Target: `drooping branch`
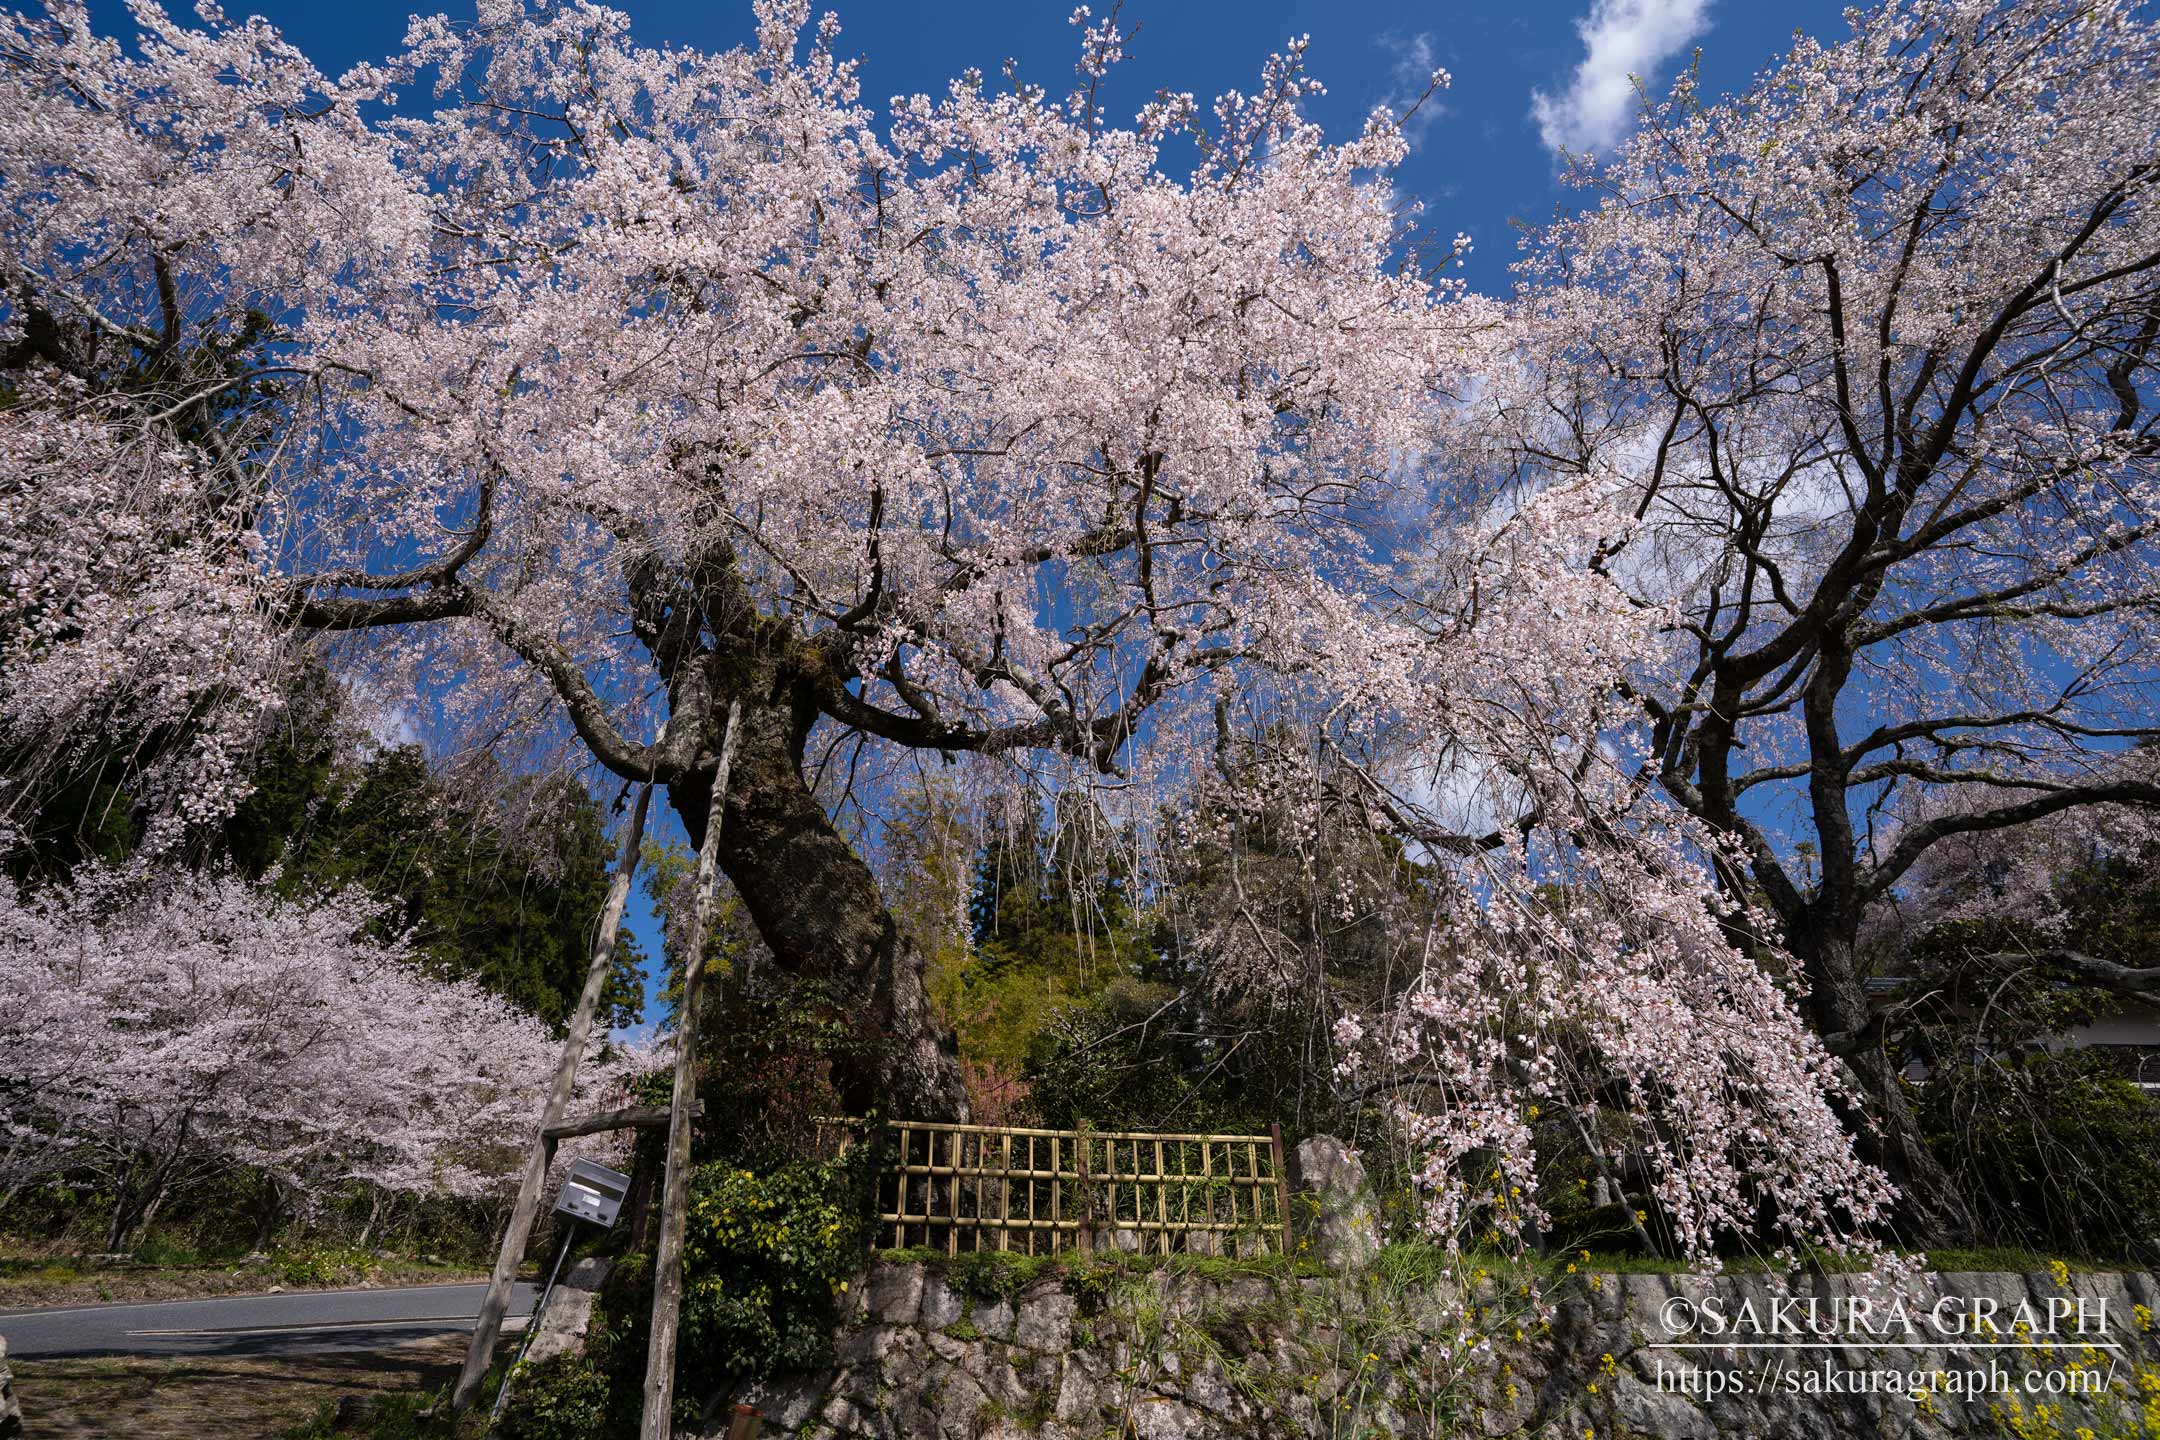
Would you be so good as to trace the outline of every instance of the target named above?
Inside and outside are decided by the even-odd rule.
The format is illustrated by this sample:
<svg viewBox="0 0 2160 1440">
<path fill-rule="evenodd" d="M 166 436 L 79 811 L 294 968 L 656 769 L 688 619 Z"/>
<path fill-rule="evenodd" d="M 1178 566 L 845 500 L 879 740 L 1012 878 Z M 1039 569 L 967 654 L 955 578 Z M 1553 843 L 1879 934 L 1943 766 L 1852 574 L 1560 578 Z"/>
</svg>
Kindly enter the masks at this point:
<svg viewBox="0 0 2160 1440">
<path fill-rule="evenodd" d="M 1951 836 L 2005 829 L 2038 821 L 2074 808 L 2114 804 L 2160 806 L 2160 785 L 2128 780 L 2086 785 L 2063 785 L 2019 803 L 1989 809 L 1944 815 L 1913 824 L 1903 830 L 1889 854 L 1866 869 L 1862 882 L 1863 899 L 1872 900 L 1887 894 L 1896 883 L 1930 848 Z"/>
</svg>

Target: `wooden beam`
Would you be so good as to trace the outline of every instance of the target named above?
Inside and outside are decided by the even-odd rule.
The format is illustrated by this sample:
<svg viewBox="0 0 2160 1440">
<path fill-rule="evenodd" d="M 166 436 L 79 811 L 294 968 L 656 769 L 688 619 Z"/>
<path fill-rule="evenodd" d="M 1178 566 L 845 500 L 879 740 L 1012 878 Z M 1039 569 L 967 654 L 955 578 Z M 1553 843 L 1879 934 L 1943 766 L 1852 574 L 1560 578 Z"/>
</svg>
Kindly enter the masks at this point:
<svg viewBox="0 0 2160 1440">
<path fill-rule="evenodd" d="M 517 1272 L 530 1238 L 554 1145 L 547 1132 L 562 1120 L 589 1037 L 599 998 L 614 968 L 617 937 L 638 858 L 652 786 L 649 781 L 641 786 L 623 835 L 623 844 L 594 940 L 585 986 L 569 1023 L 554 1078 L 542 1109 L 513 1205 L 465 1360 L 451 1399 L 451 1413 L 460 1414 L 472 1406 L 492 1359 Z"/>
<path fill-rule="evenodd" d="M 627 1128 L 664 1128 L 670 1119 L 670 1109 L 659 1107 L 633 1107 L 598 1113 L 580 1119 L 564 1121 L 546 1128 L 543 1133 L 548 1140 L 558 1142 L 565 1139 Z M 703 1116 L 703 1104 L 699 1101 L 693 1111 L 693 1115 Z"/>
<path fill-rule="evenodd" d="M 691 1107 L 695 1104 L 696 1054 L 706 953 L 717 875 L 717 853 L 730 771 L 738 739 L 740 700 L 730 702 L 699 862 L 692 920 L 688 933 L 676 1044 L 675 1068 L 654 1278 L 654 1293 L 640 1432 L 641 1440 L 671 1440 L 675 1371 L 686 1229 Z"/>
</svg>

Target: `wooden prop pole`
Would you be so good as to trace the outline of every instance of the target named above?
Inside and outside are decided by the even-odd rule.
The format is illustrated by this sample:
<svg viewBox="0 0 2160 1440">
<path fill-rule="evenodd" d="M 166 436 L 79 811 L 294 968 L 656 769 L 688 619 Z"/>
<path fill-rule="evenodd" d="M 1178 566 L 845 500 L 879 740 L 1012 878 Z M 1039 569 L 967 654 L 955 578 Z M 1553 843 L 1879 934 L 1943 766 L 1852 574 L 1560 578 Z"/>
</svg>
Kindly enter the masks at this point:
<svg viewBox="0 0 2160 1440">
<path fill-rule="evenodd" d="M 697 872 L 697 882 L 679 1010 L 674 1078 L 654 1280 L 654 1292 L 640 1440 L 670 1440 L 686 1223 L 691 1114 L 695 1099 L 695 1064 L 707 942 L 717 878 L 717 851 L 730 772 L 737 741 L 740 702 L 730 703 Z"/>
<path fill-rule="evenodd" d="M 537 1213 L 553 1145 L 546 1132 L 561 1122 L 573 1089 L 576 1072 L 585 1051 L 598 1002 L 614 966 L 618 932 L 639 854 L 651 791 L 650 781 L 641 786 L 624 833 L 623 843 L 593 945 L 592 959 L 578 1005 L 571 1017 L 555 1075 L 536 1128 L 516 1198 L 451 1403 L 452 1414 L 462 1414 L 476 1398 L 491 1360 L 511 1295 L 517 1267 L 521 1263 Z"/>
</svg>

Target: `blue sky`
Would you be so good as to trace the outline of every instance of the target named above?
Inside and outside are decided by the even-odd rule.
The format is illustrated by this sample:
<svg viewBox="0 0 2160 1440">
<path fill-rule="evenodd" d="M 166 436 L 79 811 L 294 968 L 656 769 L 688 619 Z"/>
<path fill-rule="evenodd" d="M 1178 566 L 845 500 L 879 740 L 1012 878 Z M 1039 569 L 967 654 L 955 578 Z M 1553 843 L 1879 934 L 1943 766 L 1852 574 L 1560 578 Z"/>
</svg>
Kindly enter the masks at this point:
<svg viewBox="0 0 2160 1440">
<path fill-rule="evenodd" d="M 1741 88 L 1789 46 L 1796 29 L 1831 40 L 1846 32 L 1839 5 L 1827 0 L 1524 0 L 1520 3 L 1434 3 L 1430 0 L 1127 0 L 1120 20 L 1139 29 L 1114 77 L 1111 113 L 1127 117 L 1162 87 L 1208 98 L 1230 88 L 1250 89 L 1263 59 L 1293 36 L 1310 35 L 1309 68 L 1330 90 L 1313 111 L 1335 134 L 1349 134 L 1374 105 L 1416 95 L 1435 66 L 1451 71 L 1454 83 L 1416 119 L 1412 155 L 1397 178 L 1398 190 L 1426 203 L 1425 223 L 1443 236 L 1466 231 L 1478 247 L 1464 273 L 1479 291 L 1505 290 L 1519 221 L 1537 223 L 1580 196 L 1559 182 L 1554 143 L 1597 149 L 1624 134 L 1633 110 L 1628 77 L 1641 74 L 1657 94 L 1699 48 L 1705 89 L 1712 95 Z M 864 96 L 880 107 L 891 95 L 938 90 L 970 66 L 996 77 L 1009 57 L 1024 77 L 1061 95 L 1071 83 L 1078 39 L 1067 0 L 842 0 L 833 5 L 843 24 L 842 52 L 863 56 Z M 231 0 L 233 14 L 259 10 L 330 72 L 395 51 L 412 1 Z M 748 39 L 749 0 L 626 0 L 640 43 L 724 49 Z M 651 955 L 659 954 L 658 927 L 640 893 L 629 920 Z M 656 816 L 659 838 L 680 837 L 665 811 Z M 109 26 L 118 5 L 97 6 Z M 470 15 L 470 5 L 452 5 L 453 19 Z"/>
<path fill-rule="evenodd" d="M 1382 0 L 1126 0 L 1120 20 L 1140 29 L 1115 77 L 1111 111 L 1128 116 L 1162 87 L 1210 97 L 1232 87 L 1249 89 L 1264 58 L 1294 35 L 1311 35 L 1310 68 L 1330 89 L 1315 111 L 1334 133 L 1349 134 L 1374 104 L 1415 92 L 1435 65 L 1450 70 L 1454 84 L 1416 127 L 1416 148 L 1399 179 L 1401 190 L 1425 201 L 1427 223 L 1443 235 L 1467 231 L 1479 247 L 1465 273 L 1479 290 L 1502 289 L 1516 246 L 1511 220 L 1546 220 L 1575 193 L 1556 182 L 1548 131 L 1582 144 L 1624 128 L 1628 74 L 1645 74 L 1657 94 L 1699 46 L 1706 87 L 1712 94 L 1742 87 L 1802 30 L 1829 40 L 1846 32 L 1839 5 L 1825 0 L 1520 0 L 1515 4 Z M 1018 61 L 1023 76 L 1061 95 L 1072 80 L 1079 33 L 1068 23 L 1072 0 L 812 0 L 841 17 L 844 52 L 864 57 L 864 95 L 879 106 L 892 94 L 941 91 L 947 80 L 972 65 L 995 78 L 1007 57 Z M 232 14 L 260 11 L 330 71 L 395 50 L 414 0 L 226 0 Z M 750 0 L 618 0 L 640 42 L 723 49 L 746 41 L 750 30 Z M 447 7 L 455 19 L 472 13 L 467 0 Z"/>
</svg>

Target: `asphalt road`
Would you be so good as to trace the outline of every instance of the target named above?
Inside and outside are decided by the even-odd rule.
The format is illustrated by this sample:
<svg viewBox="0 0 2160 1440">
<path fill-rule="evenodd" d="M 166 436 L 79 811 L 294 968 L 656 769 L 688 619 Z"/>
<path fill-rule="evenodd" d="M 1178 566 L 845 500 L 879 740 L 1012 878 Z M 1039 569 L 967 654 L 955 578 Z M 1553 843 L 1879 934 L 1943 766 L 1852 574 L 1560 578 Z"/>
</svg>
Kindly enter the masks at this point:
<svg viewBox="0 0 2160 1440">
<path fill-rule="evenodd" d="M 0 1311 L 0 1336 L 5 1336 L 9 1360 L 120 1355 L 182 1355 L 256 1356 L 375 1350 L 404 1341 L 470 1330 L 486 1286 L 476 1283 L 385 1289 L 325 1291 L 21 1311 Z M 506 1330 L 517 1327 L 531 1310 L 537 1287 L 520 1282 L 514 1289 Z"/>
</svg>

